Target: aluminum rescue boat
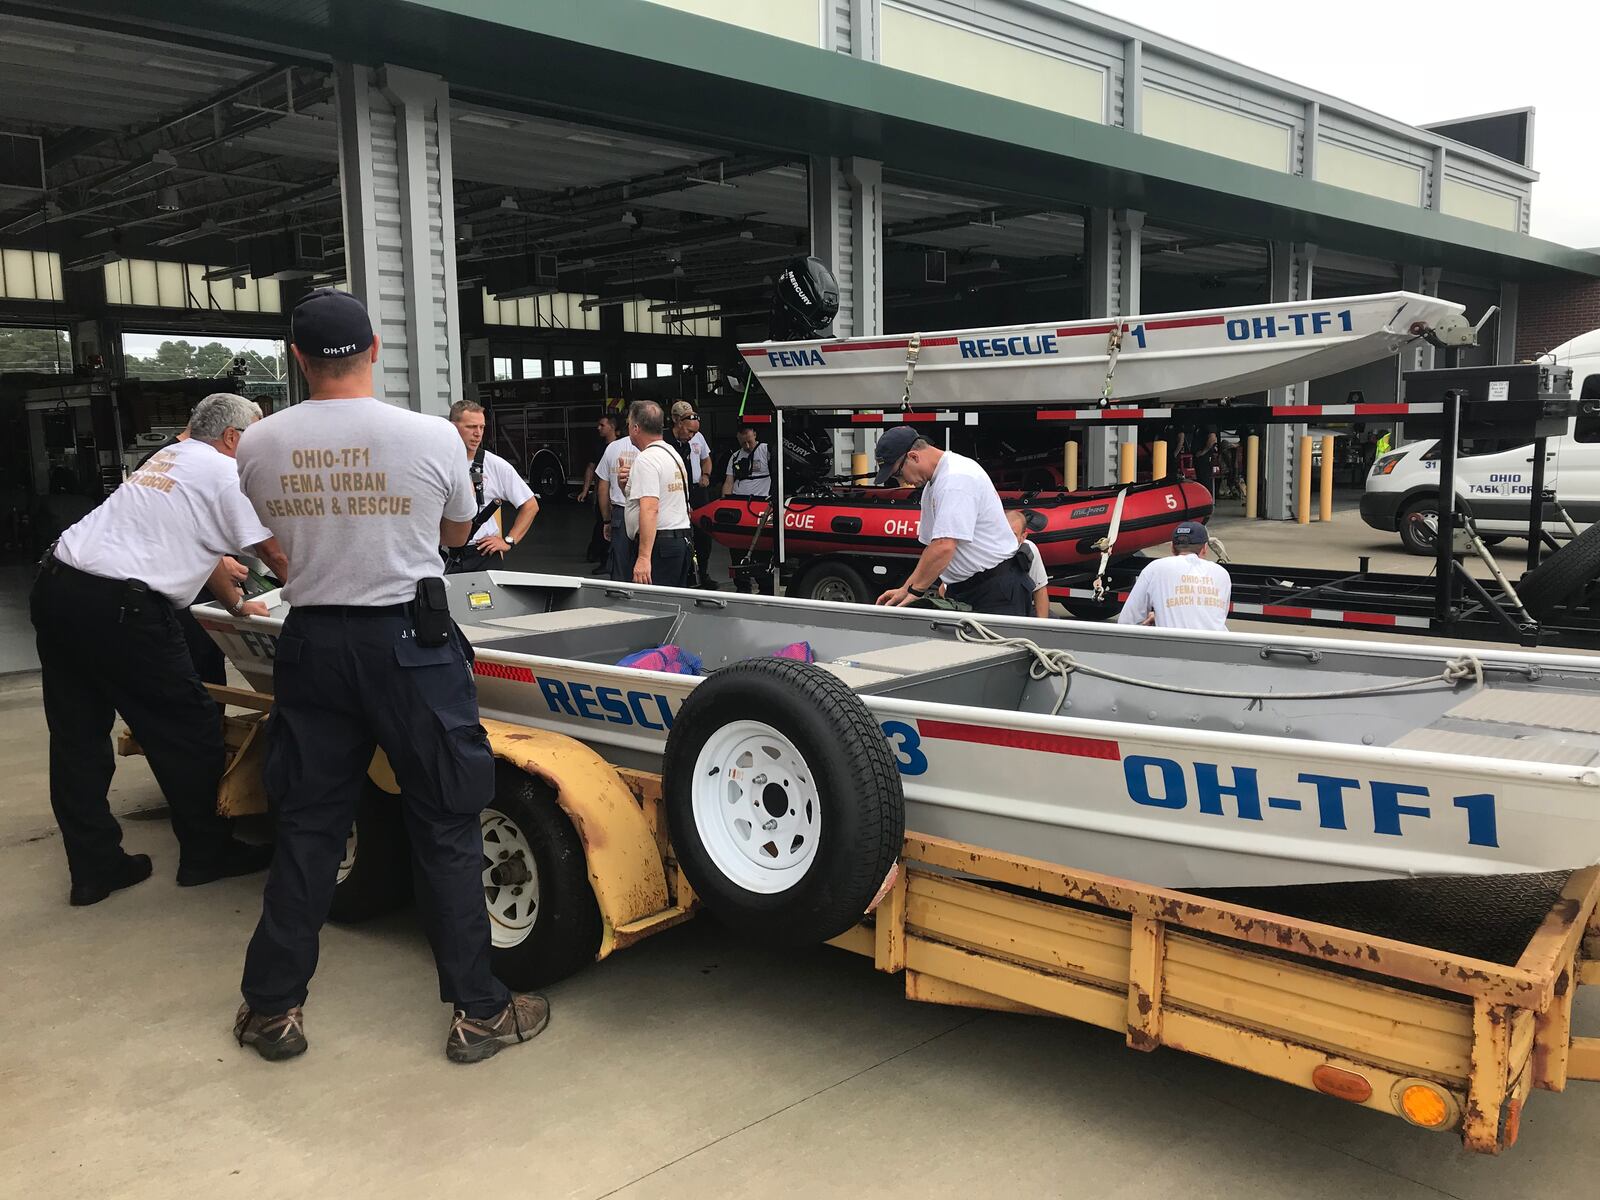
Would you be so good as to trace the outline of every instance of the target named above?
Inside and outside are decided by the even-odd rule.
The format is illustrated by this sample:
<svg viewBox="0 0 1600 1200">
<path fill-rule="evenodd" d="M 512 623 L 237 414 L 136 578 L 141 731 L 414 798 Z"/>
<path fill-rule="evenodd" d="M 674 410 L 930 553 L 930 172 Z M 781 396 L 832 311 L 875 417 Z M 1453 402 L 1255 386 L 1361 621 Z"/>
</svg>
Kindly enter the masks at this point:
<svg viewBox="0 0 1600 1200">
<path fill-rule="evenodd" d="M 903 784 L 907 829 L 1148 883 L 1178 888 L 1260 886 L 1409 877 L 1541 872 L 1600 863 L 1600 665 L 1586 658 L 1486 649 L 1329 641 L 1267 633 L 1208 633 L 868 606 L 701 592 L 495 570 L 448 577 L 451 611 L 473 648 L 482 715 L 573 736 L 618 765 L 660 771 L 667 734 L 688 697 L 716 668 L 803 645 L 817 667 L 853 690 L 889 744 Z M 789 878 L 820 842 L 812 810 L 784 815 L 797 831 L 777 846 L 737 823 L 751 814 L 729 808 L 724 781 L 750 760 L 795 773 L 793 745 L 750 713 L 724 742 L 730 757 L 693 782 L 696 819 L 721 830 L 729 860 L 757 880 Z M 194 611 L 253 687 L 268 692 L 285 608 L 280 602 L 267 618 L 233 617 L 214 605 Z M 697 675 L 619 667 L 626 656 L 666 644 L 701 659 Z"/>
<path fill-rule="evenodd" d="M 1468 328 L 1461 305 L 1416 293 L 1393 293 L 1069 322 L 991 327 L 887 336 L 744 344 L 739 351 L 779 409 L 884 409 L 907 401 L 920 410 L 1095 400 L 1116 402 L 1229 398 L 1301 382 L 1386 358 L 1421 336 L 1450 336 Z"/>
<path fill-rule="evenodd" d="M 1110 533 L 1114 518 L 1120 516 L 1115 550 L 1119 556 L 1167 543 L 1175 526 L 1186 520 L 1204 520 L 1212 511 L 1212 497 L 1202 486 L 1191 481 L 1171 480 L 1071 492 L 1001 492 L 1004 507 L 1028 513 L 1030 536 L 1047 568 L 1056 568 L 1089 561 L 1100 553 L 1096 543 Z M 822 495 L 791 495 L 785 509 L 785 547 L 789 558 L 841 554 L 915 558 L 924 549 L 917 539 L 921 509 L 910 488 L 841 488 Z M 730 496 L 703 505 L 691 515 L 694 522 L 737 556 L 747 550 L 771 551 L 776 542 L 766 500 Z M 1120 492 L 1127 492 L 1118 514 L 1117 498 Z"/>
</svg>

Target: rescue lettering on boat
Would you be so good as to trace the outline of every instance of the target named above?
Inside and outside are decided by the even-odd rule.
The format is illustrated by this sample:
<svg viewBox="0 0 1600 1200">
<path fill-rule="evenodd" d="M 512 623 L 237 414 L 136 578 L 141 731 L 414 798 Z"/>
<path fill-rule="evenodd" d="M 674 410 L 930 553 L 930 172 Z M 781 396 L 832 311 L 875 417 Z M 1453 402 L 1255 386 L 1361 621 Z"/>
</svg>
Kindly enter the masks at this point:
<svg viewBox="0 0 1600 1200">
<path fill-rule="evenodd" d="M 1274 339 L 1281 337 L 1292 338 L 1336 332 L 1353 333 L 1353 313 L 1348 309 L 1335 312 L 1327 310 L 1231 318 L 1226 323 L 1226 335 L 1230 341 Z"/>
<path fill-rule="evenodd" d="M 1138 805 L 1176 811 L 1192 807 L 1200 813 L 1257 822 L 1265 820 L 1264 808 L 1294 812 L 1314 811 L 1321 830 L 1347 830 L 1352 822 L 1369 823 L 1376 835 L 1400 837 L 1426 819 L 1459 819 L 1453 809 L 1463 812 L 1469 845 L 1499 847 L 1494 794 L 1484 793 L 1450 796 L 1448 808 L 1426 785 L 1386 780 L 1367 780 L 1309 772 L 1298 772 L 1299 795 L 1263 795 L 1257 768 L 1196 762 L 1187 765 L 1171 759 L 1144 755 L 1129 755 L 1122 764 L 1129 797 Z"/>
</svg>

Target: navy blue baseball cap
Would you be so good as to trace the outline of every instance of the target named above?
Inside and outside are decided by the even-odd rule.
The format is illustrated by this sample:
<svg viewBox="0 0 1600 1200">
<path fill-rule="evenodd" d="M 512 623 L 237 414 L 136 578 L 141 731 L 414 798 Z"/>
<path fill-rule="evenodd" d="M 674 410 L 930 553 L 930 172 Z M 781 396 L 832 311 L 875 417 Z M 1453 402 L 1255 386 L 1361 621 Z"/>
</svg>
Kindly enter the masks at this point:
<svg viewBox="0 0 1600 1200">
<path fill-rule="evenodd" d="M 876 486 L 884 486 L 921 435 L 915 428 L 907 425 L 898 425 L 881 435 L 876 444 L 875 457 L 878 468 L 876 476 Z"/>
<path fill-rule="evenodd" d="M 291 342 L 305 357 L 327 360 L 337 360 L 368 352 L 373 344 L 374 336 L 369 316 L 363 303 L 351 294 L 331 288 L 321 288 L 311 292 L 294 307 L 291 322 Z"/>
<path fill-rule="evenodd" d="M 1176 526 L 1171 537 L 1171 543 L 1175 546 L 1183 546 L 1206 545 L 1208 541 L 1208 533 L 1205 525 L 1197 521 L 1186 521 Z"/>
</svg>

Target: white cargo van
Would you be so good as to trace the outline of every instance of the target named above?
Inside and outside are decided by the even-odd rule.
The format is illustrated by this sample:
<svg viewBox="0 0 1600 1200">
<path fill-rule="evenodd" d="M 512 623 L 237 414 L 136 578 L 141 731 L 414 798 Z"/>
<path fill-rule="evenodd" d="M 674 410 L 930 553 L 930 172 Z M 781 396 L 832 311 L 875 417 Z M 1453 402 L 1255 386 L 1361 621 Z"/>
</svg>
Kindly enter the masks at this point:
<svg viewBox="0 0 1600 1200">
<path fill-rule="evenodd" d="M 1585 401 L 1564 435 L 1547 439 L 1546 488 L 1554 489 L 1559 503 L 1580 527 L 1600 519 L 1600 329 L 1581 335 L 1551 352 L 1558 364 L 1573 369 L 1573 395 Z M 1378 458 L 1369 471 L 1360 508 L 1362 519 L 1376 530 L 1397 531 L 1409 552 L 1431 555 L 1439 505 L 1437 441 L 1421 440 Z M 1526 534 L 1532 475 L 1532 446 L 1467 438 L 1456 466 L 1455 491 L 1463 498 L 1480 531 L 1491 538 Z M 1554 536 L 1563 536 L 1566 528 L 1548 508 L 1544 525 Z"/>
</svg>

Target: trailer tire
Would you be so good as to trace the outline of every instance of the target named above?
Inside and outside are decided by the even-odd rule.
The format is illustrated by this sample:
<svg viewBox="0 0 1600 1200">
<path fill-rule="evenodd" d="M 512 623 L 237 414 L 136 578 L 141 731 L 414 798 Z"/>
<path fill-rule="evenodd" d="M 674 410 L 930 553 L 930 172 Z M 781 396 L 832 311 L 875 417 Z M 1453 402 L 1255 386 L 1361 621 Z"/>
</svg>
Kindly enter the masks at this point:
<svg viewBox="0 0 1600 1200">
<path fill-rule="evenodd" d="M 385 792 L 367 777 L 357 803 L 356 814 L 339 869 L 328 919 L 338 924 L 352 924 L 370 920 L 398 910 L 411 900 L 413 885 L 409 839 L 403 819 L 400 797 Z"/>
<path fill-rule="evenodd" d="M 496 761 L 496 796 L 480 816 L 484 840 L 483 874 L 485 903 L 491 926 L 491 961 L 494 974 L 512 990 L 528 990 L 563 979 L 595 960 L 601 941 L 601 917 L 588 873 L 583 845 L 550 784 L 508 763 Z M 511 876 L 493 874 L 510 870 Z"/>
<path fill-rule="evenodd" d="M 760 939 L 795 945 L 819 944 L 858 924 L 897 859 L 904 836 L 904 798 L 898 770 L 884 733 L 859 698 L 837 678 L 815 666 L 788 660 L 760 658 L 741 661 L 714 673 L 692 691 L 674 720 L 663 759 L 664 795 L 672 842 L 683 872 L 708 910 L 726 925 Z"/>
<path fill-rule="evenodd" d="M 1516 587 L 1525 607 L 1533 616 L 1542 620 L 1560 604 L 1592 583 L 1600 574 L 1600 522 L 1593 524 L 1522 577 Z"/>
<path fill-rule="evenodd" d="M 560 458 L 552 452 L 544 450 L 535 454 L 530 465 L 530 485 L 543 503 L 555 503 L 566 499 L 567 481 L 565 468 Z"/>
<path fill-rule="evenodd" d="M 1436 495 L 1426 495 L 1417 498 L 1406 505 L 1400 514 L 1397 523 L 1397 530 L 1405 550 L 1411 554 L 1430 558 L 1436 553 L 1435 546 L 1437 538 L 1439 503 Z M 1432 522 L 1431 536 L 1423 536 L 1430 518 Z"/>
<path fill-rule="evenodd" d="M 853 566 L 841 560 L 829 559 L 806 566 L 786 589 L 786 596 L 812 600 L 869 604 L 876 600 L 876 594 L 871 592 L 863 575 Z"/>
</svg>

